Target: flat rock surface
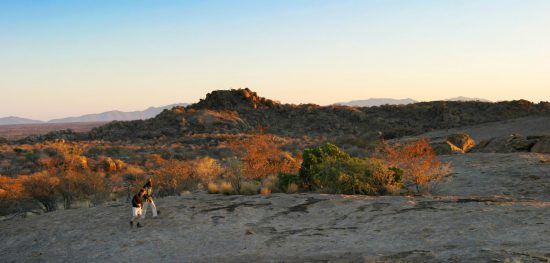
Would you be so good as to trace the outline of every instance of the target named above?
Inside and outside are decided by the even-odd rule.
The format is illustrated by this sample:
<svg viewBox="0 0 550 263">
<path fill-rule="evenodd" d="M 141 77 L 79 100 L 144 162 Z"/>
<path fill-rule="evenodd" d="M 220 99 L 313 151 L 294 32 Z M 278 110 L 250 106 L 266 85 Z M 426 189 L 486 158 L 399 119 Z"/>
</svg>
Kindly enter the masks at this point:
<svg viewBox="0 0 550 263">
<path fill-rule="evenodd" d="M 112 203 L 87 209 L 76 209 L 54 212 L 26 218 L 17 217 L 0 221 L 0 262 L 7 262 L 218 262 L 468 262 L 548 262 L 550 258 L 550 194 L 548 187 L 550 180 L 550 155 L 514 154 L 467 154 L 444 157 L 454 163 L 454 173 L 441 184 L 437 196 L 427 197 L 385 196 L 380 197 L 309 194 L 274 194 L 270 196 L 226 196 L 201 193 L 156 200 L 162 215 L 158 219 L 146 218 L 142 229 L 129 229 L 129 205 L 125 203 Z"/>
<path fill-rule="evenodd" d="M 429 138 L 434 141 L 443 141 L 450 135 L 460 133 L 466 133 L 469 135 L 478 143 L 483 140 L 487 140 L 496 137 L 508 136 L 514 133 L 520 134 L 526 136 L 535 135 L 550 134 L 550 117 L 542 116 L 533 116 L 531 117 L 526 117 L 502 121 L 485 123 L 476 125 L 465 126 L 443 130 L 437 130 L 425 133 L 417 136 L 406 137 L 401 140 L 407 140 L 421 138 Z"/>
</svg>

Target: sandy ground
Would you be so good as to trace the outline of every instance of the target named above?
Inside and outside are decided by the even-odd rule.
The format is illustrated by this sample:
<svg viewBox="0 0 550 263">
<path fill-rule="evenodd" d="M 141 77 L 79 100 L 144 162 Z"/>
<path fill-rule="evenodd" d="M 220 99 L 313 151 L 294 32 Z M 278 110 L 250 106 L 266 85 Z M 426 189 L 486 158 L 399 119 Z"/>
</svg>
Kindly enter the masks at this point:
<svg viewBox="0 0 550 263">
<path fill-rule="evenodd" d="M 129 204 L 113 203 L 93 208 L 58 211 L 37 216 L 0 221 L 0 262 L 268 262 L 550 262 L 550 156 L 529 153 L 495 154 L 477 153 L 444 157 L 454 164 L 454 172 L 440 187 L 437 196 L 421 197 L 384 196 L 380 197 L 307 194 L 259 196 L 226 196 L 201 193 L 158 199 L 157 203 L 162 213 L 159 219 L 146 218 L 142 229 L 129 229 Z"/>
</svg>

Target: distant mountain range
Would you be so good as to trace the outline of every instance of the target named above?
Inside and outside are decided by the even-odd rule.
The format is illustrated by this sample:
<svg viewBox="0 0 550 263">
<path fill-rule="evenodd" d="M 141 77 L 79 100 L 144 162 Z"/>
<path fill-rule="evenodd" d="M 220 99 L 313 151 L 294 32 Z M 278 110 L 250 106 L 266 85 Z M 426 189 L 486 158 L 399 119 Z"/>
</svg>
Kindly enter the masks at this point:
<svg viewBox="0 0 550 263">
<path fill-rule="evenodd" d="M 45 123 L 42 121 L 29 119 L 12 116 L 8 116 L 10 117 L 6 117 L 0 118 L 0 125 L 6 125 L 13 124 L 11 125 L 20 124 L 32 124 Z"/>
<path fill-rule="evenodd" d="M 363 100 L 356 100 L 345 102 L 335 103 L 335 105 L 339 105 L 357 107 L 368 107 L 386 105 L 403 105 L 415 103 L 419 102 L 410 98 L 403 99 L 381 98 L 371 98 Z M 446 101 L 472 101 L 491 102 L 490 100 L 478 98 L 473 98 L 461 96 L 443 100 Z"/>
<path fill-rule="evenodd" d="M 52 123 L 63 123 L 86 122 L 107 122 L 117 120 L 124 121 L 131 120 L 148 119 L 156 116 L 165 109 L 170 109 L 176 106 L 187 106 L 187 103 L 179 103 L 177 104 L 173 104 L 160 107 L 150 107 L 143 111 L 133 111 L 129 112 L 117 111 L 118 110 L 112 111 L 104 112 L 96 114 L 89 114 L 76 117 L 70 117 L 57 119 L 53 119 L 46 122 L 42 121 L 22 118 L 12 116 L 8 117 L 0 118 L 0 125 L 29 124 Z"/>
<path fill-rule="evenodd" d="M 409 98 L 403 99 L 381 98 L 368 98 L 370 99 L 362 100 L 355 100 L 347 102 L 334 103 L 337 105 L 349 106 L 358 107 L 364 107 L 379 106 L 388 104 L 391 105 L 401 105 L 415 103 L 418 101 Z"/>
<path fill-rule="evenodd" d="M 486 99 L 478 98 L 473 98 L 461 96 L 457 97 L 451 98 L 450 99 L 446 99 L 446 101 L 474 101 L 489 102 L 493 102 L 491 101 Z"/>
</svg>

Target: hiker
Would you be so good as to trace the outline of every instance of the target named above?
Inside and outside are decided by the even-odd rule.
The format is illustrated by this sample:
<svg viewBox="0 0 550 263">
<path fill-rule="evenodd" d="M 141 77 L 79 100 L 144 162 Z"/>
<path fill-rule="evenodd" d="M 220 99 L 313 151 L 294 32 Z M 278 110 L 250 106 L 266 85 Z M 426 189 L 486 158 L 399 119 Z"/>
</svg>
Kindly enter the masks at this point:
<svg viewBox="0 0 550 263">
<path fill-rule="evenodd" d="M 139 193 L 135 195 L 134 196 L 132 200 L 132 218 L 130 224 L 132 229 L 134 225 L 134 221 L 138 222 L 137 223 L 137 227 L 139 228 L 143 226 L 140 223 L 140 219 L 143 218 L 142 215 L 143 199 L 146 193 L 146 190 L 142 188 L 143 189 L 140 189 Z"/>
<path fill-rule="evenodd" d="M 155 204 L 153 200 L 153 188 L 152 190 L 153 184 L 152 179 L 150 176 L 147 182 L 143 187 L 144 188 L 146 192 L 145 197 L 145 204 L 143 210 L 143 218 L 145 218 L 147 209 L 150 206 L 152 210 L 153 218 L 155 218 L 158 216 L 158 212 Z"/>
</svg>

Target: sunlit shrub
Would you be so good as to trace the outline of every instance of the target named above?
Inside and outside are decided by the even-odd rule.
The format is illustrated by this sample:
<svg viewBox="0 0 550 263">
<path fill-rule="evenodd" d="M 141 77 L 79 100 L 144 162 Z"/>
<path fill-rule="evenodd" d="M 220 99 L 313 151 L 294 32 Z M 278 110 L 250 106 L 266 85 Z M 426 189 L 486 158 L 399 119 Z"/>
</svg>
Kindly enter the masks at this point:
<svg viewBox="0 0 550 263">
<path fill-rule="evenodd" d="M 160 196 L 175 195 L 185 190 L 191 190 L 195 188 L 200 181 L 201 180 L 192 177 L 191 165 L 188 161 L 168 160 L 158 169 L 153 171 L 155 177 L 157 192 Z"/>
<path fill-rule="evenodd" d="M 378 156 L 385 161 L 391 166 L 401 170 L 400 174 L 403 178 L 404 187 L 416 193 L 427 192 L 433 189 L 434 185 L 441 180 L 444 176 L 450 172 L 450 168 L 449 164 L 445 164 L 438 160 L 436 154 L 425 138 L 420 140 L 404 144 L 397 144 L 391 145 L 386 143 L 379 151 Z"/>
<path fill-rule="evenodd" d="M 200 158 L 192 162 L 192 170 L 193 176 L 200 180 L 204 185 L 215 180 L 220 177 L 223 172 L 223 169 L 216 159 L 208 157 L 203 157 L 205 158 Z"/>
<path fill-rule="evenodd" d="M 261 134 L 254 134 L 242 141 L 232 141 L 229 146 L 232 150 L 241 161 L 243 176 L 247 179 L 258 179 L 267 177 L 269 175 L 275 175 L 279 173 L 288 173 L 297 172 L 300 166 L 300 162 L 299 158 L 293 157 L 291 154 L 280 149 L 280 146 L 273 135 Z"/>
<path fill-rule="evenodd" d="M 23 184 L 23 187 L 26 193 L 32 198 L 41 203 L 44 207 L 46 211 L 52 211 L 56 210 L 57 206 L 58 193 L 57 189 L 60 182 L 59 178 L 54 175 L 49 173 L 48 171 L 38 173 L 34 174 L 27 179 Z"/>
<path fill-rule="evenodd" d="M 90 200 L 94 203 L 99 203 L 102 201 L 106 200 L 110 191 L 106 179 L 100 173 L 88 172 L 85 173 L 72 171 L 66 171 L 59 175 L 59 183 L 57 189 L 63 199 L 65 208 L 71 208 L 72 203 L 77 200 Z"/>
</svg>

